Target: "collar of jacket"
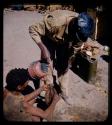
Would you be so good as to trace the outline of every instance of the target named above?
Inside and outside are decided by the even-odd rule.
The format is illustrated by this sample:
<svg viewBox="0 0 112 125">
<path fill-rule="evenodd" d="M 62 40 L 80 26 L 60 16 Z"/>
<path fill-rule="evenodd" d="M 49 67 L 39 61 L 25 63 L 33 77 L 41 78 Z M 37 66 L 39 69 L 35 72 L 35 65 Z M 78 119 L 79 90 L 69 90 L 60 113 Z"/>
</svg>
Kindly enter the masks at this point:
<svg viewBox="0 0 112 125">
<path fill-rule="evenodd" d="M 68 34 L 68 28 L 70 21 L 74 18 L 78 17 L 79 14 L 77 13 L 75 13 L 75 16 L 70 16 L 70 17 L 66 19 L 66 28 L 65 33 Z"/>
</svg>

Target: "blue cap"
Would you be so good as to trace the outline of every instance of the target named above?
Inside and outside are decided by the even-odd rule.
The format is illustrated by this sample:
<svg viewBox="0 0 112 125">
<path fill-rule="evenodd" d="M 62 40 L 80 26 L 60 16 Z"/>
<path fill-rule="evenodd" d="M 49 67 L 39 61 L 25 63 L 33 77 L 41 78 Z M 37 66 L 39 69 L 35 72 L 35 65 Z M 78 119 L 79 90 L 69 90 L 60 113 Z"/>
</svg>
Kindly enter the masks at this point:
<svg viewBox="0 0 112 125">
<path fill-rule="evenodd" d="M 79 14 L 78 19 L 78 32 L 77 30 L 78 35 L 84 37 L 82 38 L 86 38 L 91 37 L 89 36 L 93 33 L 94 27 L 94 22 L 90 15 L 89 15 L 85 12 L 83 12 Z"/>
</svg>

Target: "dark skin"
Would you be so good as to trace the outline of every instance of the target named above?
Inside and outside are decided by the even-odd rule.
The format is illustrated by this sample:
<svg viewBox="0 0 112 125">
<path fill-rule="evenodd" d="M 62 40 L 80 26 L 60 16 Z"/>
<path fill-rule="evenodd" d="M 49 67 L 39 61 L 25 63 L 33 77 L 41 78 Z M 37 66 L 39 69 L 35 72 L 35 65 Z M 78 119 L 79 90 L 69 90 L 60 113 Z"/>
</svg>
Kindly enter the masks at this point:
<svg viewBox="0 0 112 125">
<path fill-rule="evenodd" d="M 40 121 L 40 118 L 46 119 L 47 121 L 51 121 L 52 119 L 52 114 L 54 110 L 56 104 L 59 100 L 60 98 L 56 91 L 55 92 L 53 99 L 51 104 L 45 111 L 37 107 L 33 107 L 33 103 L 34 104 L 36 100 L 35 99 L 40 93 L 42 91 L 47 91 L 47 86 L 43 84 L 42 86 L 41 84 L 41 87 L 33 92 L 24 96 L 24 101 L 23 103 L 25 111 L 31 115 L 32 121 Z M 17 88 L 17 89 L 18 91 L 16 91 L 10 92 L 13 94 L 18 95 L 22 93 L 18 92 L 19 90 L 20 91 L 24 90 L 25 86 L 27 86 L 28 82 L 28 80 L 26 83 L 22 85 L 18 85 Z M 9 91 L 6 89 L 4 91 L 4 99 L 5 97 Z"/>
</svg>

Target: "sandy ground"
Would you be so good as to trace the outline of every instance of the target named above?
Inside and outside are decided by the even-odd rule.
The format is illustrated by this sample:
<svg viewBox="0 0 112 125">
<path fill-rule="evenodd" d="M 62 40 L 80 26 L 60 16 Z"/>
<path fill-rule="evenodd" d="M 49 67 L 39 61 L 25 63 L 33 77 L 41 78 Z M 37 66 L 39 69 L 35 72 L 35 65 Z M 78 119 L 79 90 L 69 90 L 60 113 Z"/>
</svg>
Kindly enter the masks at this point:
<svg viewBox="0 0 112 125">
<path fill-rule="evenodd" d="M 62 99 L 57 103 L 54 113 L 53 121 L 101 121 L 105 120 L 108 116 L 108 63 L 101 58 L 98 59 L 98 63 L 97 80 L 95 84 L 95 85 L 88 84 L 77 75 L 70 70 L 69 73 L 70 77 L 70 81 L 68 86 L 69 98 L 70 96 L 72 102 L 72 106 L 67 105 Z M 5 11 L 4 14 L 4 18 L 3 22 L 4 22 L 3 36 L 4 40 L 3 43 L 4 48 L 3 50 L 3 54 L 4 60 L 3 58 L 4 68 L 4 79 L 3 83 L 4 87 L 6 85 L 5 80 L 6 75 L 9 71 L 10 70 L 14 68 L 26 68 L 32 62 L 40 58 L 40 51 L 36 44 L 33 41 L 30 36 L 28 31 L 28 27 L 36 22 L 40 21 L 42 18 L 42 14 L 37 13 L 36 11 L 32 12 L 28 11 Z M 101 45 L 99 45 L 102 51 L 100 55 L 104 54 L 103 50 Z"/>
</svg>

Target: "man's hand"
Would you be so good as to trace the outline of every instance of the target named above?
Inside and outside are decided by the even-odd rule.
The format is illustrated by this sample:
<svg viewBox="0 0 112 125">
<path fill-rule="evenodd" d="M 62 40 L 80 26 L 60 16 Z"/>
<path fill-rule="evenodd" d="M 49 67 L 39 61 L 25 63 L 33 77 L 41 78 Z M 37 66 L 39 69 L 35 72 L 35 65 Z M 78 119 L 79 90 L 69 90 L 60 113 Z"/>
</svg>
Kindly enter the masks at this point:
<svg viewBox="0 0 112 125">
<path fill-rule="evenodd" d="M 56 90 L 54 88 L 54 92 L 53 101 L 58 102 L 60 100 L 61 96 L 57 94 Z"/>
<path fill-rule="evenodd" d="M 40 89 L 41 87 L 43 91 L 48 91 L 49 87 L 46 83 L 45 80 L 47 79 L 43 77 L 41 80 L 40 85 Z"/>
</svg>

